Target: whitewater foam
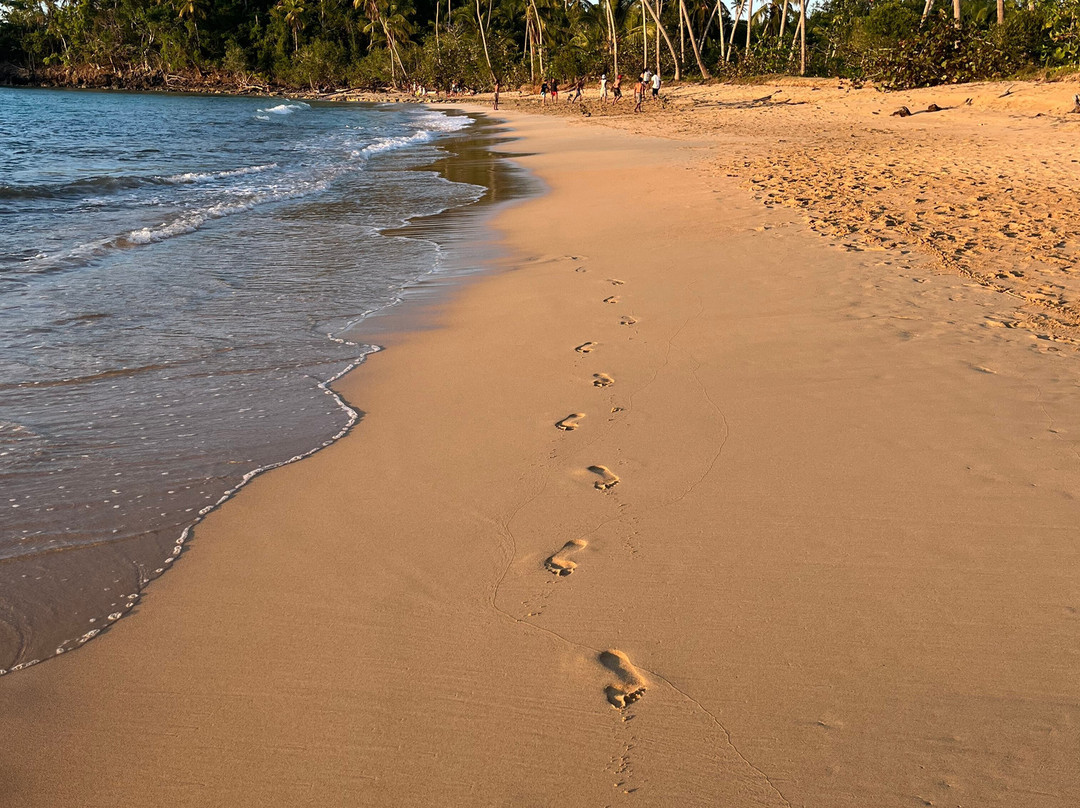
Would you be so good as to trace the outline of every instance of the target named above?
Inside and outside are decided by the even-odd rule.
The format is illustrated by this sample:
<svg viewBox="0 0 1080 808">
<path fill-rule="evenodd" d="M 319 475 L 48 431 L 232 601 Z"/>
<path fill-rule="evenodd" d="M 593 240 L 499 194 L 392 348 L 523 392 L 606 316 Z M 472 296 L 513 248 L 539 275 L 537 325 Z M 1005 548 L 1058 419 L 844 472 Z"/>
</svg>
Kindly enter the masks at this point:
<svg viewBox="0 0 1080 808">
<path fill-rule="evenodd" d="M 465 116 L 453 116 L 437 111 L 432 110 L 419 115 L 410 123 L 419 129 L 411 135 L 383 138 L 350 153 L 354 159 L 366 159 L 373 155 L 435 140 L 436 135 L 459 131 L 471 125 L 474 120 Z"/>
<path fill-rule="evenodd" d="M 310 105 L 303 102 L 295 102 L 293 103 L 280 104 L 273 107 L 258 110 L 258 112 L 263 114 L 290 115 L 300 110 L 309 109 Z"/>
<path fill-rule="evenodd" d="M 281 189 L 275 188 L 267 192 L 252 194 L 246 201 L 227 203 L 218 203 L 195 211 L 172 221 L 153 227 L 148 227 L 129 232 L 126 236 L 113 240 L 109 246 L 121 247 L 159 242 L 172 237 L 194 232 L 207 222 L 250 210 L 261 204 L 298 198 L 326 189 L 329 182 L 326 178 L 291 188 Z"/>
<path fill-rule="evenodd" d="M 344 162 L 328 168 L 324 166 L 319 176 L 287 185 L 218 187 L 214 192 L 216 198 L 166 221 L 130 230 L 125 234 L 96 239 L 76 245 L 63 252 L 43 255 L 39 254 L 27 259 L 32 271 L 41 272 L 74 267 L 96 259 L 113 250 L 153 244 L 175 237 L 196 232 L 208 222 L 251 210 L 259 205 L 302 197 L 322 190 L 341 173 L 357 169 Z M 376 155 L 435 141 L 439 135 L 462 130 L 474 122 L 468 116 L 454 116 L 430 109 L 415 116 L 408 122 L 409 128 L 417 128 L 411 134 L 380 138 L 348 153 L 353 160 L 366 160 Z M 186 172 L 165 176 L 130 178 L 140 182 L 161 185 L 195 185 L 279 170 L 279 162 L 270 162 L 220 171 Z M 287 115 L 310 107 L 305 102 L 291 102 L 260 110 L 267 113 Z M 169 203 L 156 198 L 142 203 L 156 205 Z"/>
<path fill-rule="evenodd" d="M 278 168 L 278 162 L 261 165 L 243 167 L 236 169 L 213 172 L 188 172 L 163 178 L 163 182 L 174 184 L 190 184 L 208 180 L 223 179 L 231 177 L 259 173 Z"/>
</svg>

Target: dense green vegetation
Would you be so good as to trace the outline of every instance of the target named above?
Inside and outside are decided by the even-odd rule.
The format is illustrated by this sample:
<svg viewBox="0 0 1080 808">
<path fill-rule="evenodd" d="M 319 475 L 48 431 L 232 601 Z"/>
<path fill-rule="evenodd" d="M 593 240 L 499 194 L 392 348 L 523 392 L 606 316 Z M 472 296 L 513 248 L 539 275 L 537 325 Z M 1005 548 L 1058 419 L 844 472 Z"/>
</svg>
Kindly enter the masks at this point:
<svg viewBox="0 0 1080 808">
<path fill-rule="evenodd" d="M 636 75 L 645 65 L 669 78 L 801 73 L 871 79 L 896 87 L 1000 77 L 1043 68 L 1080 67 L 1080 0 L 951 0 L 865 0 L 826 0 L 803 15 L 799 0 L 561 0 L 0 0 L 0 75 L 14 81 L 154 86 L 180 81 L 315 89 L 405 87 L 417 82 L 429 88 L 489 88 L 495 77 L 512 87 L 538 83 L 544 77 L 598 76 L 601 72 Z"/>
</svg>

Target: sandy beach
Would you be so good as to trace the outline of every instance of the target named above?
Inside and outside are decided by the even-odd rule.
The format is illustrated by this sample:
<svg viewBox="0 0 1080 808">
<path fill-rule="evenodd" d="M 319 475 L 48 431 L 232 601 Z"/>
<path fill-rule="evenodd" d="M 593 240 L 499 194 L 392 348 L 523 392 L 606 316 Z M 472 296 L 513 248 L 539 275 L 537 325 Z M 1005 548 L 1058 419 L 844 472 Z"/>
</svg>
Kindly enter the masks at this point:
<svg viewBox="0 0 1080 808">
<path fill-rule="evenodd" d="M 761 87 L 681 88 L 641 116 L 534 114 L 535 106 L 501 112 L 517 140 L 507 145 L 548 191 L 497 216 L 504 254 L 490 268 L 394 331 L 379 333 L 385 349 L 335 386 L 364 417 L 347 437 L 308 459 L 261 476 L 199 526 L 188 550 L 127 617 L 82 649 L 0 680 L 0 804 L 16 806 L 728 806 L 1066 808 L 1080 804 L 1080 524 L 1076 266 L 1080 115 L 1069 115 L 1074 84 L 959 87 L 894 95 L 790 81 L 767 103 Z M 955 108 L 902 119 L 888 114 L 901 104 L 923 109 L 931 102 Z"/>
</svg>

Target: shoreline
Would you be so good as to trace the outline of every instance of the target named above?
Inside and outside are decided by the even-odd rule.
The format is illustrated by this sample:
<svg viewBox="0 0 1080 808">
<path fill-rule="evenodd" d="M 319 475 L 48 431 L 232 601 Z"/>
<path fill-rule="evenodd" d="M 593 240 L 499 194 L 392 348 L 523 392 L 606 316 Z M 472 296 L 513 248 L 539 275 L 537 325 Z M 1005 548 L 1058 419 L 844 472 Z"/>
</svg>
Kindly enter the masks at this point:
<svg viewBox="0 0 1080 808">
<path fill-rule="evenodd" d="M 436 246 L 435 265 L 401 290 L 398 299 L 365 314 L 328 338 L 353 343 L 359 353 L 356 359 L 316 385 L 346 415 L 346 423 L 335 433 L 318 436 L 316 443 L 299 454 L 248 470 L 215 500 L 203 506 L 175 533 L 148 540 L 164 530 L 150 528 L 123 541 L 75 545 L 44 553 L 18 555 L 0 560 L 8 603 L 20 603 L 20 591 L 27 600 L 46 601 L 40 580 L 63 581 L 78 575 L 81 579 L 77 591 L 63 591 L 64 602 L 54 602 L 57 614 L 51 621 L 42 618 L 43 608 L 13 615 L 0 639 L 0 677 L 15 674 L 80 648 L 103 634 L 134 609 L 149 588 L 182 556 L 195 528 L 211 513 L 233 498 L 256 477 L 312 456 L 347 435 L 362 416 L 334 390 L 334 384 L 385 347 L 367 340 L 377 336 L 382 319 L 417 318 L 416 313 L 402 313 L 426 297 L 436 304 L 444 286 L 475 271 L 461 254 L 494 247 L 480 230 L 500 206 L 529 193 L 522 178 L 494 148 L 503 140 L 497 125 L 463 112 L 477 122 L 474 127 L 443 140 L 439 159 L 408 169 L 438 174 L 443 180 L 469 183 L 485 189 L 479 199 L 429 215 L 417 216 L 382 231 L 383 237 L 425 240 Z M 136 550 L 123 549 L 131 543 L 146 545 Z M 456 228 L 439 224 L 452 220 L 458 223 Z M 130 574 L 129 566 L 137 568 L 137 577 Z M 128 563 L 113 560 L 114 553 Z"/>
<path fill-rule="evenodd" d="M 508 268 L 459 287 L 428 329 L 412 329 L 339 386 L 344 397 L 367 414 L 355 432 L 312 458 L 262 477 L 207 519 L 188 561 L 153 588 L 141 616 L 70 658 L 0 684 L 0 709 L 8 721 L 3 788 L 25 805 L 107 805 L 138 792 L 145 805 L 298 805 L 563 804 L 900 806 L 923 802 L 1067 807 L 1079 786 L 1074 769 L 1080 697 L 1072 674 L 1079 587 L 1075 568 L 1075 372 L 1063 357 L 1033 351 L 1023 332 L 982 326 L 1001 313 L 1001 298 L 934 269 L 922 256 L 848 250 L 813 233 L 794 211 L 767 209 L 712 163 L 713 143 L 651 139 L 546 117 L 508 113 L 527 165 L 550 191 L 498 215 Z"/>
</svg>

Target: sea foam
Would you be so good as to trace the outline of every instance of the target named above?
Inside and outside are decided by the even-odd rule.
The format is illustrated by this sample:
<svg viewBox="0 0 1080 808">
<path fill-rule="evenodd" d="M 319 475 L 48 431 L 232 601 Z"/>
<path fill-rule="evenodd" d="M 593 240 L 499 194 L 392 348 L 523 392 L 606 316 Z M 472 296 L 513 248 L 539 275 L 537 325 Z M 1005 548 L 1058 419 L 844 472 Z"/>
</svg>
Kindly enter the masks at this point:
<svg viewBox="0 0 1080 808">
<path fill-rule="evenodd" d="M 309 109 L 311 106 L 303 102 L 295 102 L 291 103 L 281 104 L 272 107 L 258 110 L 262 115 L 270 114 L 279 115 L 290 115 L 300 110 Z"/>
<path fill-rule="evenodd" d="M 175 184 L 188 184 L 217 179 L 223 179 L 232 177 L 264 172 L 278 167 L 278 163 L 252 166 L 214 172 L 188 172 L 163 178 L 164 182 Z"/>
</svg>

